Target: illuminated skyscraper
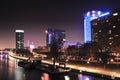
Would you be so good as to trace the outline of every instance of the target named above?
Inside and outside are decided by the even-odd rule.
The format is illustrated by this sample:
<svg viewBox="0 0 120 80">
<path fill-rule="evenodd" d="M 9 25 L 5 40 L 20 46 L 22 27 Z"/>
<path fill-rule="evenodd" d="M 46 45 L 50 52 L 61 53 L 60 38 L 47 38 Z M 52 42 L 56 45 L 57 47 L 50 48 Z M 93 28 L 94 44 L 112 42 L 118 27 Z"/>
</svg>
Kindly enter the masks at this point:
<svg viewBox="0 0 120 80">
<path fill-rule="evenodd" d="M 102 46 L 104 50 L 112 50 L 113 48 L 113 44 L 115 49 L 115 46 L 120 44 L 120 11 L 116 11 L 114 12 L 113 12 L 109 15 L 98 18 L 94 20 L 93 19 L 91 23 L 92 29 L 92 40 L 97 42 Z"/>
<path fill-rule="evenodd" d="M 24 47 L 24 30 L 18 30 L 14 31 L 16 32 L 16 49 L 23 49 Z"/>
<path fill-rule="evenodd" d="M 85 43 L 88 42 L 92 41 L 91 36 L 91 21 L 98 18 L 99 17 L 101 17 L 109 14 L 109 12 L 103 13 L 100 11 L 96 11 L 92 10 L 94 11 L 88 12 L 84 15 L 84 41 Z"/>
<path fill-rule="evenodd" d="M 66 38 L 65 34 L 65 30 L 51 29 L 47 29 L 46 32 L 47 36 L 46 41 L 47 46 L 49 46 L 53 43 L 54 39 L 57 43 L 58 47 L 62 48 L 60 47 L 62 46 L 64 41 L 65 41 L 65 36 Z"/>
</svg>

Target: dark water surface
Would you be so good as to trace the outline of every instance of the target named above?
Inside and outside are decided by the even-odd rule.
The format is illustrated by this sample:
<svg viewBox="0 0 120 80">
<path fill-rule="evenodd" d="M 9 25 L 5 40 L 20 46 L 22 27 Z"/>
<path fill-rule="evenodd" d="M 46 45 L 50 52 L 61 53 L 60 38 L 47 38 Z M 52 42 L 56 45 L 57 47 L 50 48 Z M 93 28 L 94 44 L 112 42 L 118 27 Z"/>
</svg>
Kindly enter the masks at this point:
<svg viewBox="0 0 120 80">
<path fill-rule="evenodd" d="M 84 75 L 75 73 L 71 73 L 66 75 L 50 75 L 45 73 L 38 70 L 28 70 L 24 69 L 21 67 L 17 66 L 18 59 L 15 59 L 7 55 L 3 54 L 1 55 L 0 53 L 0 80 L 106 80 L 104 79 L 97 78 L 90 76 Z"/>
</svg>

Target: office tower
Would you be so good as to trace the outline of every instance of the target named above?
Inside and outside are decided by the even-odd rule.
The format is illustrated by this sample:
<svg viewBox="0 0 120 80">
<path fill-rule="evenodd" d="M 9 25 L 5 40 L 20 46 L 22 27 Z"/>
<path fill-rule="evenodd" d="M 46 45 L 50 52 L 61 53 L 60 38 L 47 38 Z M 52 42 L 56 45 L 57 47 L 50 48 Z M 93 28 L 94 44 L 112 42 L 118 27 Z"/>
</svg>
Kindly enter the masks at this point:
<svg viewBox="0 0 120 80">
<path fill-rule="evenodd" d="M 16 32 L 16 49 L 23 49 L 24 47 L 24 30 L 18 30 L 14 31 Z"/>
<path fill-rule="evenodd" d="M 84 42 L 86 43 L 87 42 L 91 42 L 92 41 L 91 36 L 91 21 L 98 18 L 99 17 L 101 17 L 109 14 L 109 12 L 106 12 L 104 13 L 100 11 L 93 11 L 95 10 L 87 12 L 84 16 Z"/>
<path fill-rule="evenodd" d="M 62 47 L 65 40 L 65 30 L 53 29 L 48 29 L 45 31 L 47 35 L 46 41 L 46 45 L 49 46 L 55 41 L 56 41 L 59 48 L 61 48 Z"/>
<path fill-rule="evenodd" d="M 104 50 L 112 50 L 113 52 L 113 44 L 115 46 L 119 44 L 118 41 L 120 42 L 120 11 L 116 11 L 114 12 L 113 12 L 110 14 L 106 16 L 101 17 L 94 20 L 93 19 L 91 23 L 92 27 L 92 40 L 97 42 L 102 46 Z"/>
</svg>

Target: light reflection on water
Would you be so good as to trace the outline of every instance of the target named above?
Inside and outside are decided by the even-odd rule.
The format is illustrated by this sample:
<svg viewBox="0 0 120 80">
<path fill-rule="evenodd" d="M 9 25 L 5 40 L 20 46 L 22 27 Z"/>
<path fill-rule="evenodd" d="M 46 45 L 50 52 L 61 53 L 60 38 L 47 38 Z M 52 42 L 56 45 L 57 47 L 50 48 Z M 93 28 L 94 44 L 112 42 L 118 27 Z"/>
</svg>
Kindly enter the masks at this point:
<svg viewBox="0 0 120 80">
<path fill-rule="evenodd" d="M 6 54 L 6 57 L 4 54 L 4 56 L 0 54 L 0 80 L 104 80 L 102 79 L 95 78 L 88 76 L 84 75 L 75 73 L 71 73 L 67 75 L 49 75 L 38 70 L 30 70 L 24 69 L 18 66 L 17 64 L 19 60 L 17 59 L 15 59 L 9 56 L 9 58 Z"/>
<path fill-rule="evenodd" d="M 42 74 L 44 75 L 40 78 L 43 80 L 50 80 L 49 77 L 49 75 L 45 73 Z"/>
<path fill-rule="evenodd" d="M 84 77 L 82 74 L 78 74 L 78 79 L 81 80 L 92 80 L 92 77 L 84 75 Z"/>
</svg>

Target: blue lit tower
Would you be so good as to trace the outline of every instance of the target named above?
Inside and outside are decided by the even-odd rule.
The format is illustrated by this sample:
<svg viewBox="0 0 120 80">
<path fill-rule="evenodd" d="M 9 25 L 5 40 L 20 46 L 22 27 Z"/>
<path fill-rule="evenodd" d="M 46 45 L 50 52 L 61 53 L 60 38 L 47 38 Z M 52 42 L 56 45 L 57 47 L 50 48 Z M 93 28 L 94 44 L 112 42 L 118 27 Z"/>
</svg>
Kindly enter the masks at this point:
<svg viewBox="0 0 120 80">
<path fill-rule="evenodd" d="M 61 48 L 63 44 L 63 43 L 65 40 L 65 30 L 53 29 L 48 29 L 45 31 L 47 35 L 46 40 L 47 46 L 50 46 L 55 39 L 57 42 L 58 47 Z"/>
<path fill-rule="evenodd" d="M 91 21 L 98 18 L 109 14 L 109 12 L 103 13 L 100 11 L 96 11 L 95 10 L 87 12 L 84 16 L 84 42 L 86 43 L 87 42 L 91 42 L 92 41 L 91 34 Z"/>
<path fill-rule="evenodd" d="M 24 30 L 18 30 L 14 31 L 16 32 L 16 49 L 23 49 L 24 47 Z"/>
</svg>

